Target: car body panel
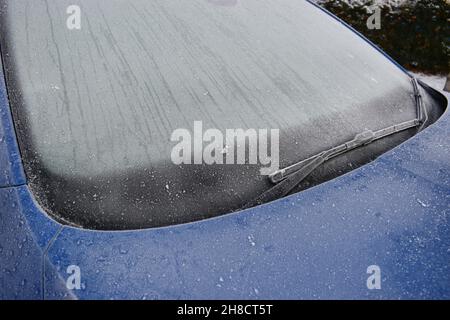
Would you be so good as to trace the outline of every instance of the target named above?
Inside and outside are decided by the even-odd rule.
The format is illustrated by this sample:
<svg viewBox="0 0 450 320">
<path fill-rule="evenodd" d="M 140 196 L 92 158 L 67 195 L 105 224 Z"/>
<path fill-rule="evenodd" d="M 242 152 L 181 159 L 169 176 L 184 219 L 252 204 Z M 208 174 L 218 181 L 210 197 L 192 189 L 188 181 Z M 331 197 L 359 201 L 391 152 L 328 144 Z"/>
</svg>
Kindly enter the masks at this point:
<svg viewBox="0 0 450 320">
<path fill-rule="evenodd" d="M 0 132 L 5 138 L 0 143 L 0 243 L 1 284 L 0 298 L 5 299 L 217 299 L 450 299 L 450 116 L 448 111 L 433 125 L 371 163 L 340 177 L 300 193 L 254 208 L 206 220 L 168 227 L 131 231 L 93 231 L 64 226 L 50 218 L 35 200 L 28 186 L 22 169 L 4 84 L 0 81 Z M 366 285 L 367 268 L 372 265 L 380 266 L 382 279 L 381 290 L 369 290 Z M 65 285 L 68 278 L 67 267 L 77 265 L 81 272 L 81 289 L 68 290 Z"/>
<path fill-rule="evenodd" d="M 15 134 L 10 110 L 8 106 L 8 98 L 3 75 L 0 79 L 0 188 L 5 187 L 21 185 L 27 183 L 22 165 L 20 154 L 17 141 Z M 0 67 L 2 67 L 1 61 L 0 63 Z"/>
<path fill-rule="evenodd" d="M 28 281 L 41 272 L 45 273 L 45 298 L 130 298 L 189 299 L 212 298 L 287 298 L 390 298 L 450 298 L 450 232 L 449 228 L 450 200 L 450 145 L 448 138 L 450 131 L 449 113 L 447 111 L 438 122 L 423 132 L 371 163 L 334 180 L 305 191 L 265 205 L 212 219 L 176 226 L 136 231 L 109 232 L 84 230 L 60 225 L 49 218 L 37 204 L 26 186 L 0 190 L 3 237 L 3 260 L 19 263 L 23 274 L 15 273 L 15 278 Z M 18 260 L 16 254 L 8 260 L 5 242 L 19 236 L 13 227 L 19 221 L 26 221 L 23 236 L 34 240 L 37 261 L 32 259 Z M 71 292 L 60 288 L 69 275 L 65 272 L 70 265 L 80 266 L 82 289 Z M 366 286 L 366 268 L 371 265 L 379 265 L 382 271 L 382 290 L 368 290 Z M 31 267 L 38 269 L 30 272 Z"/>
</svg>

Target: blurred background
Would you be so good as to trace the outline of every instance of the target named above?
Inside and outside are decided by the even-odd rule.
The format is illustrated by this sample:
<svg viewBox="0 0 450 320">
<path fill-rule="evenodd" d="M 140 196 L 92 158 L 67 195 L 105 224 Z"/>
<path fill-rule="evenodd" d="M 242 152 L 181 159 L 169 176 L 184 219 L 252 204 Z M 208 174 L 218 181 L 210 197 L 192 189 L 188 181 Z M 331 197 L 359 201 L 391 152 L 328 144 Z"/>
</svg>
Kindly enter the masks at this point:
<svg viewBox="0 0 450 320">
<path fill-rule="evenodd" d="M 381 48 L 407 69 L 434 86 L 443 89 L 445 85 L 450 92 L 450 33 L 450 0 L 316 0 L 314 1 L 327 9 L 359 31 Z M 375 13 L 375 8 L 379 8 L 379 29 L 369 29 L 367 25 L 368 18 Z"/>
</svg>

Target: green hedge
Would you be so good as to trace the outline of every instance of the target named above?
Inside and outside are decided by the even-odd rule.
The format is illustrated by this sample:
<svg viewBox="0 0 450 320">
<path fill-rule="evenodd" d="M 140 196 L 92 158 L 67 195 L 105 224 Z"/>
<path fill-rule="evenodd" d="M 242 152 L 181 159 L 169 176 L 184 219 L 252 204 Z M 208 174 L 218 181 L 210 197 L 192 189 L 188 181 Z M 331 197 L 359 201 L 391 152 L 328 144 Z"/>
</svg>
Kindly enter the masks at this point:
<svg viewBox="0 0 450 320">
<path fill-rule="evenodd" d="M 323 0 L 320 4 L 351 25 L 379 46 L 407 69 L 432 74 L 450 74 L 450 4 L 443 0 L 431 0 L 407 1 L 400 5 L 394 7 L 386 5 L 381 5 L 381 30 L 368 30 L 366 23 L 370 15 L 367 10 L 367 6 L 374 5 L 374 0 L 362 2 L 350 1 L 351 5 L 347 1 Z"/>
</svg>

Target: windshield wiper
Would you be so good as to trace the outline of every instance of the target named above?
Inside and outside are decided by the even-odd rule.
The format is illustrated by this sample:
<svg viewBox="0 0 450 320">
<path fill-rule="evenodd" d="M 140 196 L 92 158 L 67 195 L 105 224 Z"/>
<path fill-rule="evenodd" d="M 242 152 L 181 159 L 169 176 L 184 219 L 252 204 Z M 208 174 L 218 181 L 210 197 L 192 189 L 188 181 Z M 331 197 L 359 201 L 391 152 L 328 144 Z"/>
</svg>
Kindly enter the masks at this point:
<svg viewBox="0 0 450 320">
<path fill-rule="evenodd" d="M 340 155 L 360 147 L 364 146 L 381 139 L 409 129 L 418 127 L 420 131 L 426 122 L 428 117 L 424 108 L 422 97 L 420 93 L 418 83 L 416 78 L 412 78 L 412 82 L 414 90 L 414 94 L 416 105 L 416 118 L 411 120 L 400 123 L 377 131 L 367 130 L 356 135 L 355 138 L 340 145 L 321 152 L 307 159 L 301 161 L 290 166 L 276 171 L 268 176 L 275 185 L 260 195 L 260 196 L 246 204 L 243 209 L 248 208 L 286 196 L 317 168 L 325 162 Z"/>
</svg>

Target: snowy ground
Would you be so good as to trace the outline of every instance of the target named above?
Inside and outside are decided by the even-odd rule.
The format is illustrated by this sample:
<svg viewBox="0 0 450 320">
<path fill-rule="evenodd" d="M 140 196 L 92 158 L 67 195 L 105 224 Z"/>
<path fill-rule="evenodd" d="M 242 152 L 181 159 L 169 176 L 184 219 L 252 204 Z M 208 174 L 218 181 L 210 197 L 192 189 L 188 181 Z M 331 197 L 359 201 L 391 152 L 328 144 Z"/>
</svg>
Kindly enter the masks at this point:
<svg viewBox="0 0 450 320">
<path fill-rule="evenodd" d="M 442 76 L 425 75 L 420 73 L 415 73 L 411 72 L 411 74 L 415 75 L 416 77 L 426 83 L 430 86 L 438 90 L 443 90 L 444 87 L 446 82 L 446 77 Z"/>
</svg>

